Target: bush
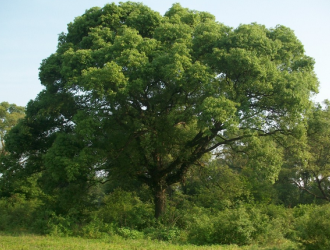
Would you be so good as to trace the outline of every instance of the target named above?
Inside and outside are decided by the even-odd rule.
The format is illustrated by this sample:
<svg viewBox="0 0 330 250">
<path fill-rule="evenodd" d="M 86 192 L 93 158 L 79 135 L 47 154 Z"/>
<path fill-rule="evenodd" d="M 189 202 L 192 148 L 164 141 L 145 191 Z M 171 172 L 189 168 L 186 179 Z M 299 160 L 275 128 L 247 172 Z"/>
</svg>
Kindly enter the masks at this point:
<svg viewBox="0 0 330 250">
<path fill-rule="evenodd" d="M 208 210 L 197 209 L 194 211 L 198 212 L 194 214 L 192 220 L 193 220 L 192 225 L 189 229 L 189 242 L 200 245 L 207 244 L 234 244 L 241 245 L 250 244 L 253 239 L 253 234 L 256 230 L 251 220 L 249 215 L 244 207 L 240 208 L 231 210 L 227 209 L 216 214 L 211 214 Z"/>
<path fill-rule="evenodd" d="M 253 236 L 256 242 L 263 245 L 270 244 L 275 244 L 286 240 L 284 239 L 293 233 L 293 225 L 294 219 L 292 214 L 292 210 L 281 206 L 271 205 L 273 204 L 259 207 L 254 207 L 249 210 L 250 216 L 256 230 Z"/>
<path fill-rule="evenodd" d="M 243 245 L 250 244 L 253 239 L 253 234 L 256 230 L 253 223 L 250 219 L 250 217 L 248 213 L 244 207 L 239 207 L 238 209 L 234 209 L 230 210 L 228 209 L 220 212 L 216 219 L 215 224 L 215 236 L 214 234 L 215 243 L 224 244 L 232 244 Z"/>
<path fill-rule="evenodd" d="M 95 216 L 90 222 L 82 226 L 77 232 L 78 235 L 82 237 L 91 239 L 104 238 L 111 236 L 115 234 L 115 228 L 113 224 L 111 224 L 105 223 Z"/>
<path fill-rule="evenodd" d="M 286 240 L 287 235 L 291 234 L 293 230 L 293 217 L 291 212 L 292 211 L 279 206 L 271 205 L 258 207 L 256 206 L 241 205 L 236 208 L 215 212 L 211 209 L 207 209 L 198 207 L 193 208 L 185 218 L 189 226 L 187 228 L 189 242 L 195 244 L 201 245 L 208 244 L 228 244 L 245 245 L 255 243 L 264 245 L 271 244 L 275 245 Z"/>
<path fill-rule="evenodd" d="M 303 206 L 296 209 L 296 215 L 302 215 L 296 219 L 295 228 L 297 232 L 297 240 L 305 246 L 306 250 L 315 250 L 313 249 L 323 250 L 330 249 L 330 204 L 326 205 L 314 207 L 310 206 Z"/>
<path fill-rule="evenodd" d="M 116 189 L 115 191 L 104 197 L 103 204 L 96 214 L 99 219 L 106 223 L 112 223 L 116 225 L 120 228 L 128 228 L 140 230 L 147 227 L 154 225 L 154 221 L 153 210 L 152 204 L 144 203 L 133 193 L 124 191 L 120 189 Z"/>
<path fill-rule="evenodd" d="M 122 237 L 126 239 L 142 239 L 144 236 L 145 235 L 141 232 L 133 229 L 127 228 L 117 228 L 116 233 Z"/>
<path fill-rule="evenodd" d="M 173 242 L 179 241 L 181 236 L 181 230 L 176 227 L 168 227 L 159 225 L 158 227 L 150 227 L 143 230 L 143 232 L 146 237 L 151 239 L 154 240 L 166 241 Z"/>
<path fill-rule="evenodd" d="M 35 199 L 27 200 L 24 195 L 20 194 L 14 194 L 8 198 L 0 198 L 0 231 L 25 231 L 30 228 L 31 224 L 34 220 L 34 215 L 36 210 L 41 204 L 40 200 Z"/>
<path fill-rule="evenodd" d="M 52 213 L 51 216 L 47 222 L 46 220 L 47 226 L 47 231 L 45 231 L 45 233 L 53 236 L 66 236 L 64 237 L 71 236 L 75 236 L 74 232 L 73 227 L 78 224 L 78 221 L 73 216 L 69 216 L 55 215 L 55 213 Z"/>
</svg>

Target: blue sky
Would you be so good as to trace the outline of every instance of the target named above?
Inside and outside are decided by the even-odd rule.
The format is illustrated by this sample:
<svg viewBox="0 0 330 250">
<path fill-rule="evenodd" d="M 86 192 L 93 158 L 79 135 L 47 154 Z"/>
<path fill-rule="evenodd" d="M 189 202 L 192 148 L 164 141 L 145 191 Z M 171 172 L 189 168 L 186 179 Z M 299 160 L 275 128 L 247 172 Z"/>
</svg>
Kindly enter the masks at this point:
<svg viewBox="0 0 330 250">
<path fill-rule="evenodd" d="M 56 51 L 58 33 L 66 32 L 67 24 L 73 21 L 75 17 L 82 15 L 86 9 L 96 6 L 103 7 L 106 3 L 113 2 L 118 3 L 118 1 L 92 0 L 2 0 L 0 6 L 0 25 L 1 29 L 0 40 L 0 102 L 5 101 L 25 107 L 29 100 L 34 99 L 42 89 L 38 76 L 38 69 L 42 60 L 46 58 Z M 304 44 L 307 55 L 313 57 L 316 61 L 315 70 L 320 82 L 320 93 L 313 99 L 317 102 L 321 102 L 325 99 L 330 99 L 330 0 L 324 0 L 201 0 L 164 0 L 160 1 L 143 0 L 134 2 L 141 2 L 153 9 L 163 14 L 171 7 L 173 3 L 178 2 L 184 7 L 200 11 L 206 11 L 216 16 L 217 21 L 234 28 L 241 24 L 256 22 L 270 28 L 274 27 L 278 24 L 284 25 L 294 30 L 297 37 Z"/>
</svg>

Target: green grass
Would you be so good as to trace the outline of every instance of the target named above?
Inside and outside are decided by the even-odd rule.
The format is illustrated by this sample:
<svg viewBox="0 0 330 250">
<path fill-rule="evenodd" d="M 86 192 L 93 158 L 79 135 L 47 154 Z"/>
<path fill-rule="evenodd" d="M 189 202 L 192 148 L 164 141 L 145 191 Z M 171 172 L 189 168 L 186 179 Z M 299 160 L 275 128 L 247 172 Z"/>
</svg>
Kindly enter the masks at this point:
<svg viewBox="0 0 330 250">
<path fill-rule="evenodd" d="M 183 245 L 177 245 L 159 241 L 145 240 L 140 239 L 138 240 L 126 240 L 120 237 L 115 236 L 107 239 L 87 239 L 72 237 L 56 237 L 48 236 L 26 235 L 17 235 L 19 236 L 0 234 L 0 250 L 34 250 L 38 249 L 43 250 L 83 250 L 87 249 L 100 250 L 119 250 L 123 249 L 144 250 L 182 250 L 186 249 L 205 250 L 266 250 L 289 249 L 283 245 L 284 248 L 270 247 L 263 248 L 255 246 L 251 246 L 239 247 L 234 245 L 226 246 L 205 246 Z"/>
</svg>

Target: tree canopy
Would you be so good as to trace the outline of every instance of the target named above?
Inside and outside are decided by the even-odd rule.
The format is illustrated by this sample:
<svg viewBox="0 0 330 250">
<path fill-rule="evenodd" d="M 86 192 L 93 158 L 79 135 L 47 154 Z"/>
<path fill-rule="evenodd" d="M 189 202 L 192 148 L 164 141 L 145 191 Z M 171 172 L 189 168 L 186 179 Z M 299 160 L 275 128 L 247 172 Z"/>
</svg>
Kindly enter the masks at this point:
<svg viewBox="0 0 330 250">
<path fill-rule="evenodd" d="M 105 182 L 112 176 L 135 178 L 145 183 L 154 191 L 155 217 L 161 216 L 165 208 L 165 191 L 172 184 L 183 181 L 189 169 L 206 161 L 211 153 L 220 154 L 225 148 L 238 149 L 243 146 L 261 145 L 262 137 L 297 130 L 311 104 L 309 96 L 317 90 L 318 82 L 313 70 L 314 60 L 304 54 L 303 45 L 289 28 L 280 25 L 270 29 L 256 23 L 241 25 L 234 29 L 216 21 L 214 16 L 209 13 L 189 10 L 175 3 L 163 16 L 140 3 L 127 2 L 118 4 L 108 4 L 101 8 L 91 8 L 68 25 L 68 32 L 60 34 L 57 51 L 41 63 L 39 77 L 45 88 L 36 99 L 28 104 L 25 118 L 7 135 L 7 148 L 10 154 L 12 173 L 42 173 L 42 179 L 51 190 L 69 190 L 73 193 L 82 193 L 100 177 Z M 268 165 L 275 176 L 279 171 L 277 162 L 268 161 Z"/>
</svg>

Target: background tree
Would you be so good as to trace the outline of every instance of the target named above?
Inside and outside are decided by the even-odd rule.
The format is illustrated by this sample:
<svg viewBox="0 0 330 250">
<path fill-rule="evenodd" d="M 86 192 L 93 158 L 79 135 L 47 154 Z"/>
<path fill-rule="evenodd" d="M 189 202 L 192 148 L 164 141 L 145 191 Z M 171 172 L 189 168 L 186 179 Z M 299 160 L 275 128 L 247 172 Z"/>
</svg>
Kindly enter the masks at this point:
<svg viewBox="0 0 330 250">
<path fill-rule="evenodd" d="M 286 150 L 288 156 L 281 175 L 282 182 L 289 183 L 300 189 L 300 202 L 305 203 L 309 203 L 316 199 L 330 202 L 330 157 L 330 112 L 329 101 L 325 101 L 325 105 L 323 109 L 321 105 L 315 105 L 308 118 L 306 134 L 304 141 L 301 143 L 295 143 L 295 147 L 290 147 Z"/>
<path fill-rule="evenodd" d="M 25 108 L 23 107 L 18 106 L 15 104 L 10 104 L 7 102 L 1 102 L 0 105 L 0 160 L 6 156 L 7 154 L 5 147 L 5 137 L 7 134 L 19 121 L 21 119 L 25 116 Z M 6 188 L 5 187 L 6 191 L 4 190 L 4 186 L 6 186 L 10 185 L 9 181 L 6 185 L 4 185 L 4 181 L 5 177 L 1 167 L 0 169 L 0 197 L 6 195 L 8 195 L 8 188 Z"/>
<path fill-rule="evenodd" d="M 15 104 L 10 104 L 7 102 L 4 102 L 0 103 L 0 143 L 1 141 L 0 148 L 0 156 L 5 154 L 5 143 L 4 138 L 8 131 L 18 123 L 19 119 L 23 118 L 25 114 L 25 108 L 23 107 L 18 106 Z"/>
<path fill-rule="evenodd" d="M 290 29 L 279 25 L 271 30 L 257 24 L 243 25 L 233 29 L 215 21 L 215 17 L 208 13 L 188 10 L 175 3 L 163 17 L 142 4 L 128 2 L 117 5 L 109 3 L 102 8 L 92 8 L 68 25 L 68 32 L 60 35 L 57 51 L 42 62 L 40 69 L 40 79 L 45 88 L 34 101 L 28 104 L 26 118 L 9 134 L 7 144 L 11 154 L 15 174 L 22 172 L 26 173 L 41 172 L 51 190 L 69 190 L 74 193 L 84 193 L 95 181 L 95 176 L 124 176 L 127 180 L 137 178 L 148 185 L 153 192 L 155 205 L 155 216 L 159 217 L 165 210 L 165 192 L 168 187 L 184 179 L 188 170 L 199 163 L 200 159 L 215 150 L 220 151 L 226 146 L 233 147 L 259 140 L 255 138 L 290 132 L 303 118 L 310 106 L 309 95 L 317 90 L 318 83 L 313 70 L 314 60 L 304 55 L 303 46 Z M 19 163 L 22 158 L 26 159 L 24 167 Z"/>
</svg>

